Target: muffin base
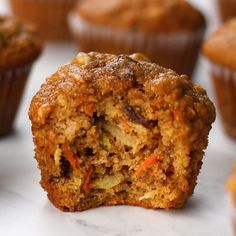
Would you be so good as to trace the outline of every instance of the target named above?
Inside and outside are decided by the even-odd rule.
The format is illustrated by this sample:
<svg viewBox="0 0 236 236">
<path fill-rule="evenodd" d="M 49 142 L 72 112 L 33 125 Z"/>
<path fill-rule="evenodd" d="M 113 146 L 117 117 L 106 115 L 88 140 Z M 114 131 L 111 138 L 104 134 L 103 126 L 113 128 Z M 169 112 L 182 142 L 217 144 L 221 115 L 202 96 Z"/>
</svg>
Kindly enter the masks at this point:
<svg viewBox="0 0 236 236">
<path fill-rule="evenodd" d="M 76 1 L 74 0 L 42 0 L 10 0 L 11 6 L 14 13 L 16 15 L 21 19 L 27 22 L 35 24 L 44 39 L 55 41 L 66 41 L 71 39 L 70 33 L 68 27 L 67 20 L 67 16 L 68 12 L 72 9 Z"/>
<path fill-rule="evenodd" d="M 236 71 L 232 70 L 232 69 L 220 66 L 221 65 L 212 64 L 211 74 L 217 101 L 223 126 L 227 134 L 234 138 L 236 138 Z"/>
<path fill-rule="evenodd" d="M 186 74 L 190 76 L 193 74 L 194 69 L 198 56 L 199 49 L 205 32 L 205 27 L 196 32 L 186 32 L 166 34 L 147 34 L 136 32 L 128 32 L 119 30 L 115 30 L 110 28 L 96 25 L 84 20 L 75 13 L 72 12 L 69 16 L 69 25 L 75 41 L 82 51 L 88 52 L 91 51 L 96 51 L 106 53 L 119 54 L 121 53 L 126 54 L 130 54 L 138 52 L 142 53 L 149 57 L 151 61 L 155 62 L 164 67 L 173 69 L 180 74 Z"/>
<path fill-rule="evenodd" d="M 19 106 L 24 89 L 29 73 L 30 73 L 31 65 L 27 65 L 27 66 L 20 68 L 19 68 L 12 70 L 0 71 L 0 115 L 0 136 L 3 136 L 9 134 L 12 130 L 15 117 Z"/>
</svg>

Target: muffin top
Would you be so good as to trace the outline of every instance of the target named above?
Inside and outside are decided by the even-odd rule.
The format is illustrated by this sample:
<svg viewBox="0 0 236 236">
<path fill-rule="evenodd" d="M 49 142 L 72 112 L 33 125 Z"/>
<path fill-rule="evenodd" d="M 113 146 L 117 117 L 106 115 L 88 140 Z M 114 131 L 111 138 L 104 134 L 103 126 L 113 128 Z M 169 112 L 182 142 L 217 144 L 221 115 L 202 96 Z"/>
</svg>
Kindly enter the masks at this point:
<svg viewBox="0 0 236 236">
<path fill-rule="evenodd" d="M 34 28 L 31 26 L 23 24 L 17 19 L 13 17 L 9 16 L 0 16 L 0 70 L 11 69 L 16 68 L 33 62 L 39 55 L 41 51 L 42 47 L 42 43 L 40 38 Z"/>
<path fill-rule="evenodd" d="M 130 56 L 126 55 L 117 55 L 94 53 L 79 53 L 70 63 L 63 66 L 54 74 L 48 78 L 46 82 L 32 100 L 29 113 L 34 128 L 39 128 L 51 121 L 59 109 L 66 107 L 66 116 L 70 118 L 70 111 L 76 111 L 81 114 L 87 113 L 91 117 L 91 109 L 98 112 L 100 108 L 104 109 L 104 101 L 111 96 L 118 101 L 129 104 L 135 99 L 140 98 L 140 102 L 144 106 L 150 103 L 150 107 L 143 111 L 143 117 L 152 120 L 151 116 L 155 116 L 155 111 L 166 110 L 173 111 L 178 121 L 184 125 L 191 125 L 196 121 L 202 127 L 207 127 L 206 130 L 215 119 L 215 110 L 204 89 L 199 86 L 192 83 L 186 75 L 180 76 L 170 69 L 166 69 L 148 61 L 144 56 L 135 54 Z M 147 110 L 152 111 L 151 114 L 146 114 Z"/>
<path fill-rule="evenodd" d="M 205 25 L 205 21 L 203 15 L 196 9 L 184 0 L 113 0 L 85 0 L 77 4 L 77 11 L 81 17 L 90 22 L 109 27 L 113 27 L 124 30 L 135 31 L 150 33 L 163 32 L 168 33 L 184 31 L 191 32 L 203 28 Z"/>
<path fill-rule="evenodd" d="M 236 19 L 235 19 L 228 21 L 225 25 L 221 26 L 218 30 L 211 35 L 208 40 L 204 43 L 203 48 L 203 52 L 207 58 L 208 58 L 214 63 L 234 69 L 236 69 Z"/>
</svg>

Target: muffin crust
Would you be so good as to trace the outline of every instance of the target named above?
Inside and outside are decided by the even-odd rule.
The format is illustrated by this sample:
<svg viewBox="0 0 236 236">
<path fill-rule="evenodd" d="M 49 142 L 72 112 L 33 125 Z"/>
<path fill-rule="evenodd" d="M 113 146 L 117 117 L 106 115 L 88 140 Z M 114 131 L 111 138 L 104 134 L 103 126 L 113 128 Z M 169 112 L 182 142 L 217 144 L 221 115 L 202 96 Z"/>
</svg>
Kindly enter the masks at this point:
<svg viewBox="0 0 236 236">
<path fill-rule="evenodd" d="M 27 64 L 35 60 L 39 56 L 42 47 L 42 43 L 40 38 L 33 27 L 29 25 L 23 24 L 17 19 L 13 17 L 9 16 L 0 16 L 0 70 L 3 70 L 11 68 L 19 67 L 23 65 Z"/>
<path fill-rule="evenodd" d="M 218 64 L 222 66 L 228 67 L 232 69 L 236 70 L 236 39 L 235 41 L 236 35 L 236 19 L 235 19 L 228 21 L 225 25 L 221 26 L 217 31 L 212 34 L 208 40 L 204 43 L 203 48 L 203 52 L 213 63 Z"/>
<path fill-rule="evenodd" d="M 150 62 L 141 55 L 116 55 L 93 53 L 79 53 L 72 62 L 62 67 L 43 84 L 40 90 L 33 99 L 29 111 L 34 139 L 36 156 L 42 176 L 41 185 L 48 193 L 48 197 L 55 206 L 65 211 L 79 211 L 103 205 L 127 204 L 152 208 L 181 208 L 193 192 L 201 165 L 204 152 L 208 142 L 207 137 L 215 117 L 215 110 L 204 89 L 190 81 L 187 76 L 179 76 L 174 71 L 163 68 Z"/>
</svg>

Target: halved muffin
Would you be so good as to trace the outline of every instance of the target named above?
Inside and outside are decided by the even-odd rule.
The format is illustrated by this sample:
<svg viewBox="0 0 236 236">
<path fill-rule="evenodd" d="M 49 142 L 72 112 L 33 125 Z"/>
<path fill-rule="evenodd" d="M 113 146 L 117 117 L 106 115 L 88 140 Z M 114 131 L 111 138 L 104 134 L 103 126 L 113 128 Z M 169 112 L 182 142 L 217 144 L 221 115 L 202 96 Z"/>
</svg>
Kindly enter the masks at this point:
<svg viewBox="0 0 236 236">
<path fill-rule="evenodd" d="M 165 69 L 148 61 L 144 56 L 135 54 L 130 56 L 93 53 L 79 53 L 72 62 L 60 68 L 55 74 L 50 77 L 33 99 L 30 108 L 29 114 L 32 124 L 36 156 L 42 176 L 41 184 L 48 193 L 49 198 L 55 206 L 65 211 L 79 211 L 103 205 L 111 205 L 124 204 L 141 206 L 149 208 L 177 208 L 182 207 L 184 203 L 193 192 L 201 165 L 204 152 L 208 142 L 208 134 L 215 117 L 215 110 L 204 89 L 190 81 L 187 76 L 180 76 L 171 70 Z"/>
</svg>

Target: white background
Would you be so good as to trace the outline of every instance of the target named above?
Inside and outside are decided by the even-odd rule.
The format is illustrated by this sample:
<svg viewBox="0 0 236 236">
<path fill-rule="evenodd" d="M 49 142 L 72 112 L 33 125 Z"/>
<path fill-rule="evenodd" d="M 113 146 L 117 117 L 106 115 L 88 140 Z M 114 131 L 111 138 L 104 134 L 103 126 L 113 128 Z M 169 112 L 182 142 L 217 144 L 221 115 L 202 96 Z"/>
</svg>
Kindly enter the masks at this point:
<svg viewBox="0 0 236 236">
<path fill-rule="evenodd" d="M 111 235 L 121 236 L 130 235 L 144 236 L 149 235 L 193 236 L 218 235 L 231 235 L 231 231 L 227 195 L 225 187 L 225 182 L 230 172 L 233 162 L 236 157 L 236 143 L 225 136 L 218 118 L 211 132 L 209 146 L 206 152 L 203 166 L 194 195 L 188 202 L 184 209 L 167 211 L 163 210 L 148 210 L 140 208 L 120 206 L 116 207 L 103 207 L 79 213 L 62 213 L 51 205 L 47 199 L 46 194 L 38 184 L 40 177 L 34 157 L 30 125 L 27 114 L 30 101 L 42 82 L 61 65 L 69 61 L 78 51 L 73 44 L 47 44 L 43 54 L 36 64 L 31 74 L 17 118 L 15 126 L 15 133 L 10 136 L 0 140 L 0 235 L 5 236 L 11 235 L 26 236 L 30 235 L 39 236 L 68 235 L 73 236 L 96 235 L 100 236 Z M 218 21 L 215 9 L 215 0 L 191 0 L 203 10 L 208 19 L 208 33 L 216 27 Z M 207 88 L 209 96 L 214 100 L 208 73 L 208 63 L 201 58 L 199 62 L 195 76 L 195 81 Z M 0 12 L 5 13 L 9 11 L 5 0 L 0 0 Z"/>
</svg>

